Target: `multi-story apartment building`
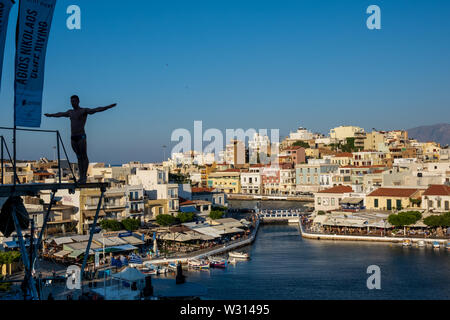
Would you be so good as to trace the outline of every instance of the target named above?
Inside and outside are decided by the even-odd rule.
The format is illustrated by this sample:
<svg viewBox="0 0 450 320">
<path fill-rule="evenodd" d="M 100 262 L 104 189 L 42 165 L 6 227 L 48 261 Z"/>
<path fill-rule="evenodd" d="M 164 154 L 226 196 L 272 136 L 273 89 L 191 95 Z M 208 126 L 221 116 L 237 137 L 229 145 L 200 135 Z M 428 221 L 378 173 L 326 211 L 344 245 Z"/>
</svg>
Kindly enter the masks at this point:
<svg viewBox="0 0 450 320">
<path fill-rule="evenodd" d="M 237 140 L 232 140 L 231 139 L 230 144 L 226 145 L 226 148 L 224 154 L 224 162 L 235 166 L 237 165 L 241 165 L 246 163 L 246 155 L 245 146 L 244 142 Z"/>
<path fill-rule="evenodd" d="M 261 174 L 263 193 L 264 194 L 270 195 L 275 194 L 280 194 L 280 168 L 276 166 L 270 166 L 266 167 L 263 167 Z"/>
<path fill-rule="evenodd" d="M 373 131 L 370 133 L 366 133 L 366 136 L 364 140 L 364 150 L 368 151 L 371 150 L 375 151 L 384 152 L 386 153 L 389 152 L 386 141 L 386 132 Z"/>
<path fill-rule="evenodd" d="M 144 194 L 144 190 L 142 185 L 138 186 L 127 185 L 125 186 L 126 202 L 126 216 L 128 217 L 137 218 L 141 220 L 144 214 L 145 204 Z"/>
<path fill-rule="evenodd" d="M 90 163 L 88 170 L 88 178 L 92 179 L 96 181 L 101 182 L 112 180 L 120 181 L 124 183 L 128 183 L 128 178 L 131 173 L 131 168 L 127 167 L 107 166 L 103 163 Z"/>
<path fill-rule="evenodd" d="M 367 166 L 382 165 L 386 164 L 386 154 L 382 152 L 372 151 L 363 151 L 359 152 L 353 152 L 353 165 L 356 166 Z"/>
<path fill-rule="evenodd" d="M 280 175 L 279 190 L 281 194 L 286 195 L 292 195 L 296 193 L 296 169 L 289 166 L 284 166 L 284 168 L 281 164 L 280 169 Z"/>
<path fill-rule="evenodd" d="M 345 143 L 347 138 L 356 138 L 356 135 L 362 132 L 364 132 L 364 129 L 359 127 L 353 126 L 342 126 L 331 129 L 329 134 L 331 138 Z"/>
<path fill-rule="evenodd" d="M 255 135 L 250 139 L 248 143 L 249 155 L 249 163 L 252 164 L 257 164 L 259 158 L 261 154 L 270 155 L 271 150 L 271 144 L 268 136 L 266 135 L 260 135 L 259 133 L 255 133 Z"/>
<path fill-rule="evenodd" d="M 208 177 L 208 188 L 216 189 L 227 194 L 234 193 L 241 193 L 240 174 L 240 169 L 229 169 L 227 170 L 210 173 Z"/>
<path fill-rule="evenodd" d="M 245 172 L 241 172 L 241 192 L 244 194 L 261 194 L 262 192 L 262 180 L 261 176 L 262 166 L 260 165 L 254 165 L 249 167 L 249 170 Z"/>
<path fill-rule="evenodd" d="M 296 165 L 296 190 L 302 192 L 317 192 L 321 189 L 320 180 L 320 176 L 323 174 L 328 174 L 337 171 L 338 166 L 324 161 L 314 161 L 308 160 L 308 164 L 302 164 Z"/>
</svg>

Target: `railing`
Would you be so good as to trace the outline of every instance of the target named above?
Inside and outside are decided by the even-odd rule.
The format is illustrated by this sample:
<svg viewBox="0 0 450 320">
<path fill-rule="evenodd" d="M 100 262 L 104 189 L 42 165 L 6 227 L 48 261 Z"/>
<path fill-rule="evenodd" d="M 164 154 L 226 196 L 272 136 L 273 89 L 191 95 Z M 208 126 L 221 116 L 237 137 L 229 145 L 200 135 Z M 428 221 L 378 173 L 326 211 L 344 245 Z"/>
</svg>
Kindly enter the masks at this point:
<svg viewBox="0 0 450 320">
<path fill-rule="evenodd" d="M 51 130 L 29 129 L 12 128 L 4 127 L 0 127 L 0 130 L 19 131 L 29 132 L 33 132 L 52 133 L 56 135 L 57 148 L 58 166 L 58 181 L 61 185 L 62 181 L 61 154 L 61 146 L 62 148 L 67 160 L 69 161 L 69 165 L 75 184 L 77 181 L 73 169 L 70 163 L 68 155 L 60 134 L 58 130 Z M 7 146 L 5 138 L 1 135 L 1 167 L 2 171 L 1 184 L 4 184 L 3 174 L 4 170 L 4 146 L 8 154 L 10 160 L 13 165 L 14 169 L 15 180 L 18 180 L 16 169 L 16 165 L 17 159 L 12 159 Z"/>
</svg>

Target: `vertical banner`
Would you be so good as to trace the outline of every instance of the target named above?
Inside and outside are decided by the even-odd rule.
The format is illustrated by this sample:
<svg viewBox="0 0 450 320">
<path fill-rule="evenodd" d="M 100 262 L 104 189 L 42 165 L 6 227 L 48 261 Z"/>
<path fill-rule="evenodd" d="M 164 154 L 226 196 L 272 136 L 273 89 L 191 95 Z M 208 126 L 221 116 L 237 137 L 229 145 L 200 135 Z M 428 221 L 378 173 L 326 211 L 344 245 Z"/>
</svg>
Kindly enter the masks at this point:
<svg viewBox="0 0 450 320">
<path fill-rule="evenodd" d="M 19 11 L 16 34 L 15 80 L 14 121 L 15 126 L 34 127 L 40 127 L 41 122 L 42 100 L 46 51 L 56 0 L 20 0 L 19 7 Z"/>
<path fill-rule="evenodd" d="M 4 50 L 5 46 L 9 16 L 12 7 L 14 3 L 12 0 L 0 0 L 0 89 L 1 87 L 2 72 L 3 66 Z"/>
</svg>

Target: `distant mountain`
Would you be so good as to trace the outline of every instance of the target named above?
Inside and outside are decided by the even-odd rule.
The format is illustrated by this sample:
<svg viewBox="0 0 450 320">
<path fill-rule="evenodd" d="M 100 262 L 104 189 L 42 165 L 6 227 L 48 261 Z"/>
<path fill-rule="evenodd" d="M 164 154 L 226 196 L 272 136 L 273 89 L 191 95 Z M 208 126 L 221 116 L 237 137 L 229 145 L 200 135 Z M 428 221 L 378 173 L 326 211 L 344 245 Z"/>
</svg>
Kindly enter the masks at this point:
<svg viewBox="0 0 450 320">
<path fill-rule="evenodd" d="M 417 127 L 412 129 L 407 130 L 409 138 L 415 139 L 419 141 L 419 142 L 423 142 L 434 141 L 439 143 L 443 146 L 450 145 L 450 123 L 443 123 L 434 125 Z"/>
</svg>

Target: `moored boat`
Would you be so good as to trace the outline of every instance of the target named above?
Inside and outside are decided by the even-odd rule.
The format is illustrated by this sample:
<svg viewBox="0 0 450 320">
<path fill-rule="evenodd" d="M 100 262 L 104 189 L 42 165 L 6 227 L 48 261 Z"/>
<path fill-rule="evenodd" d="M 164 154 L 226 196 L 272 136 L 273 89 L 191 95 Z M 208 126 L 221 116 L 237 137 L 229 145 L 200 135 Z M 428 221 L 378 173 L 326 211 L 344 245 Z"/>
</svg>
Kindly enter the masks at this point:
<svg viewBox="0 0 450 320">
<path fill-rule="evenodd" d="M 168 266 L 169 271 L 177 271 L 177 264 L 175 263 L 169 263 Z"/>
<path fill-rule="evenodd" d="M 401 244 L 405 247 L 411 246 L 411 240 L 409 239 L 405 239 L 404 241 L 403 239 L 403 244 Z"/>
<path fill-rule="evenodd" d="M 226 268 L 227 262 L 227 260 L 225 259 L 211 259 L 210 262 L 210 266 L 213 268 Z"/>
<path fill-rule="evenodd" d="M 433 248 L 437 248 L 436 249 L 440 248 L 440 243 L 438 241 L 434 241 L 433 244 Z"/>
<path fill-rule="evenodd" d="M 425 241 L 421 240 L 420 239 L 417 243 L 417 246 L 420 247 L 424 247 L 425 245 Z"/>
<path fill-rule="evenodd" d="M 244 252 L 240 252 L 232 251 L 233 252 L 229 252 L 229 257 L 233 258 L 244 259 L 248 259 L 250 258 L 249 254 Z"/>
<path fill-rule="evenodd" d="M 206 261 L 202 260 L 197 260 L 193 259 L 188 261 L 188 266 L 195 269 L 209 269 L 210 267 L 210 263 Z"/>
<path fill-rule="evenodd" d="M 450 242 L 447 242 L 446 245 L 446 249 L 449 250 L 450 250 Z"/>
</svg>

